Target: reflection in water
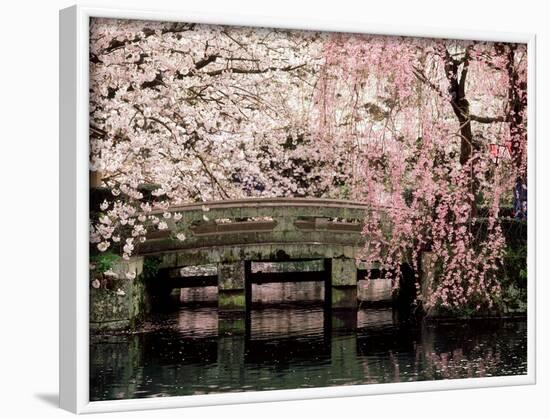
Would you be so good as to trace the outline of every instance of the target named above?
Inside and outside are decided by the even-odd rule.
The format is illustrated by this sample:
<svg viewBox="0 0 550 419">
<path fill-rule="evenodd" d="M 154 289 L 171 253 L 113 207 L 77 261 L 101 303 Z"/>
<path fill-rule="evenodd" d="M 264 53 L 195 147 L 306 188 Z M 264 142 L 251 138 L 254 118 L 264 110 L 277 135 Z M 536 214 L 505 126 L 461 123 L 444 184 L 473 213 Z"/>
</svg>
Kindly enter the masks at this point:
<svg viewBox="0 0 550 419">
<path fill-rule="evenodd" d="M 392 283 L 391 279 L 382 278 L 378 279 L 364 280 L 359 280 L 357 288 L 358 292 L 358 299 L 361 301 L 381 301 L 390 300 L 392 295 Z"/>
<path fill-rule="evenodd" d="M 294 301 L 299 301 L 303 303 L 322 302 L 324 298 L 324 283 L 317 281 L 307 281 L 309 282 L 292 283 L 294 282 L 278 283 L 252 284 L 252 303 L 269 304 L 288 303 Z"/>
<path fill-rule="evenodd" d="M 180 288 L 180 303 L 185 304 L 207 303 L 208 302 L 215 304 L 217 304 L 218 294 L 218 286 L 207 286 L 205 287 L 200 287 Z"/>
<path fill-rule="evenodd" d="M 293 302 L 308 303 L 321 303 L 324 299 L 324 283 L 321 281 L 306 281 L 297 283 L 293 282 L 278 283 L 252 284 L 252 303 L 259 305 L 270 305 Z M 390 301 L 392 292 L 391 280 L 385 279 L 374 279 L 369 281 L 365 280 L 359 280 L 357 288 L 359 301 L 369 302 Z M 198 303 L 208 303 L 217 304 L 218 290 L 217 286 L 207 286 L 205 287 L 198 287 L 182 288 L 180 292 L 180 303 L 194 305 Z"/>
<path fill-rule="evenodd" d="M 140 333 L 117 336 L 93 336 L 90 349 L 91 379 L 91 400 L 102 400 L 198 394 L 217 392 L 281 389 L 342 385 L 527 374 L 527 336 L 525 320 L 491 320 L 415 326 L 394 321 L 391 309 L 364 309 L 351 313 L 324 313 L 321 306 L 282 306 L 277 308 L 253 309 L 246 323 L 247 333 L 221 334 L 219 330 L 220 321 L 216 308 L 180 307 L 176 312 L 153 315 Z"/>
</svg>

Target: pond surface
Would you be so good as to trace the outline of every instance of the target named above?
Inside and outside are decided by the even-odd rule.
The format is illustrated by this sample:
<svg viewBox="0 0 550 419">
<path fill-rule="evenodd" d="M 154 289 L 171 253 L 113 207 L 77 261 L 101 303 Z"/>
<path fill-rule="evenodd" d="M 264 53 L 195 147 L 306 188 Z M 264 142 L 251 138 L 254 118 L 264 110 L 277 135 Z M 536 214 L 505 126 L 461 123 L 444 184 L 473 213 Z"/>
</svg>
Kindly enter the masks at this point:
<svg viewBox="0 0 550 419">
<path fill-rule="evenodd" d="M 151 315 L 139 333 L 92 337 L 90 351 L 90 400 L 104 400 L 298 388 L 491 376 L 522 375 L 527 373 L 527 320 L 491 320 L 414 325 L 397 322 L 391 309 L 361 309 L 353 313 L 325 312 L 320 304 L 307 306 L 283 305 L 272 308 L 253 309 L 247 318 L 239 320 L 219 318 L 216 307 L 199 308 L 179 307 L 170 312 Z"/>
</svg>

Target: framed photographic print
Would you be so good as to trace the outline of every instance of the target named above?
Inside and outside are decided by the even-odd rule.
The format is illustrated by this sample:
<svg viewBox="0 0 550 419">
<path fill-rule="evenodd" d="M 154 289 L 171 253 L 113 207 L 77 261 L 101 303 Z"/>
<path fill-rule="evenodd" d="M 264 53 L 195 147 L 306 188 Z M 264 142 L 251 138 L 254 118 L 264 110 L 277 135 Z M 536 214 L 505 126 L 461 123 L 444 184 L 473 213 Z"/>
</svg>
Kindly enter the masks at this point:
<svg viewBox="0 0 550 419">
<path fill-rule="evenodd" d="M 74 6 L 60 12 L 60 189 L 61 193 L 60 238 L 60 398 L 62 407 L 78 413 L 527 384 L 535 383 L 534 320 L 534 194 L 534 104 L 535 35 L 390 28 L 351 24 Z"/>
</svg>

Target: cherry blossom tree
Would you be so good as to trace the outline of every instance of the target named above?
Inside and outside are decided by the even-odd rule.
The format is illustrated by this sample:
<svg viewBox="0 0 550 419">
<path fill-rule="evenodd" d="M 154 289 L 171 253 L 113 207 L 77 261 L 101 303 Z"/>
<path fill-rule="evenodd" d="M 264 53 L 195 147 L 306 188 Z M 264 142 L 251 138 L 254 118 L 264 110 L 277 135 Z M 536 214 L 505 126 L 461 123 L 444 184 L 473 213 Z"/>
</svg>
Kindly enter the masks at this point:
<svg viewBox="0 0 550 419">
<path fill-rule="evenodd" d="M 316 70 L 321 64 L 324 35 L 317 33 L 156 22 L 122 21 L 94 19 L 91 24 L 90 47 L 91 78 L 90 127 L 91 137 L 90 168 L 99 184 L 110 189 L 114 197 L 102 204 L 103 215 L 92 226 L 91 240 L 102 252 L 121 239 L 118 230 L 133 226 L 123 250 L 126 257 L 132 253 L 137 239 L 143 241 L 151 225 L 163 230 L 167 226 L 160 217 L 150 214 L 153 208 L 167 209 L 171 204 L 253 196 L 319 195 L 324 187 L 314 180 L 320 178 L 318 157 L 308 149 L 312 148 L 311 137 L 305 135 Z M 144 195 L 140 187 L 145 184 L 155 185 L 152 202 L 144 202 Z"/>
<path fill-rule="evenodd" d="M 421 301 L 428 311 L 436 307 L 456 309 L 468 306 L 478 309 L 491 307 L 501 292 L 498 274 L 506 244 L 499 219 L 501 204 L 509 197 L 516 177 L 526 177 L 526 46 L 518 45 L 392 37 L 379 37 L 335 34 L 325 45 L 326 64 L 322 70 L 315 117 L 320 140 L 328 144 L 335 141 L 350 147 L 358 161 L 354 184 L 355 196 L 370 203 L 372 212 L 366 218 L 364 234 L 371 239 L 366 246 L 363 258 L 372 262 L 382 261 L 388 277 L 399 278 L 401 262 L 407 259 L 419 276 L 422 267 L 421 256 L 425 251 L 433 255 L 424 268 L 437 273 L 429 297 Z M 489 150 L 494 143 L 510 151 L 511 159 L 496 165 Z M 477 217 L 482 209 L 486 218 L 481 236 Z"/>
</svg>

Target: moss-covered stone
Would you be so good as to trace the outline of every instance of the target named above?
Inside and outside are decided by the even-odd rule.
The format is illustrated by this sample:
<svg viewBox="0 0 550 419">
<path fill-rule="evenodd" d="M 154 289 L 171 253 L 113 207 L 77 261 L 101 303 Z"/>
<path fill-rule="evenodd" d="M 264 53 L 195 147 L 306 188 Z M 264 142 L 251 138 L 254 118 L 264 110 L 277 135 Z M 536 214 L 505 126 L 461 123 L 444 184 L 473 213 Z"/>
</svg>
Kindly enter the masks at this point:
<svg viewBox="0 0 550 419">
<path fill-rule="evenodd" d="M 101 287 L 97 288 L 90 285 L 90 304 L 89 317 L 91 330 L 109 330 L 135 327 L 141 320 L 148 309 L 148 305 L 143 277 L 143 258 L 137 257 L 128 261 L 120 260 L 113 264 L 111 271 L 115 274 L 107 279 L 103 277 L 99 282 Z M 92 271 L 89 278 L 93 281 L 99 273 Z"/>
<path fill-rule="evenodd" d="M 239 335 L 244 335 L 246 330 L 246 322 L 245 318 L 244 313 L 238 316 L 234 315 L 228 316 L 220 315 L 218 322 L 218 333 L 220 336 Z"/>
<path fill-rule="evenodd" d="M 221 311 L 246 311 L 246 305 L 245 290 L 243 289 L 241 290 L 219 290 L 218 297 L 218 309 Z"/>
<path fill-rule="evenodd" d="M 218 286 L 220 290 L 237 290 L 244 289 L 245 285 L 245 261 L 239 261 L 234 263 L 222 263 L 218 264 Z"/>
<path fill-rule="evenodd" d="M 353 309 L 357 307 L 357 286 L 340 286 L 334 287 L 333 285 L 331 292 L 331 303 L 333 309 Z"/>
<path fill-rule="evenodd" d="M 357 271 L 355 259 L 342 258 L 344 259 L 332 259 L 332 265 L 331 271 L 332 285 L 335 286 L 356 286 L 357 282 Z"/>
</svg>

